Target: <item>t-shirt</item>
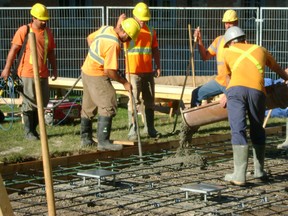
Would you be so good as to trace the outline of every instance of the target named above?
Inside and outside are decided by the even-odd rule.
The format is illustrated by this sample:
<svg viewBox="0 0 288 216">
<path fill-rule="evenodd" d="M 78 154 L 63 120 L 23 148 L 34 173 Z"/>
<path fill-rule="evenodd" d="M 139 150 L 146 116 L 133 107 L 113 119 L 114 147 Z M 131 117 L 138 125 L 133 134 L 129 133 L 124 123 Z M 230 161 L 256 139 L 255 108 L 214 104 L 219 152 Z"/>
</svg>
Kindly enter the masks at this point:
<svg viewBox="0 0 288 216">
<path fill-rule="evenodd" d="M 225 86 L 226 86 L 226 71 L 223 60 L 223 53 L 225 49 L 224 47 L 225 43 L 224 38 L 222 35 L 216 38 L 209 47 L 208 50 L 208 51 L 212 56 L 216 56 L 217 68 L 217 75 L 215 79 L 220 85 Z"/>
<path fill-rule="evenodd" d="M 48 39 L 48 50 L 46 50 L 46 54 L 50 51 L 56 48 L 56 47 L 53 36 L 51 30 L 47 27 L 46 26 L 45 30 L 41 30 L 35 29 L 31 27 L 31 24 L 29 24 L 30 29 L 28 33 L 31 32 L 35 33 L 37 51 L 38 61 L 39 77 L 44 78 L 50 77 L 49 76 L 49 71 L 47 65 L 47 59 L 44 59 L 45 57 L 45 34 L 47 35 Z M 18 75 L 21 77 L 26 77 L 30 78 L 34 77 L 33 69 L 31 52 L 30 47 L 30 43 L 28 39 L 21 61 L 20 59 L 20 61 L 18 69 Z M 17 45 L 22 46 L 24 40 L 27 33 L 27 25 L 22 25 L 16 32 L 13 38 L 12 43 Z M 47 58 L 47 54 L 46 57 Z"/>
<path fill-rule="evenodd" d="M 265 93 L 265 85 L 264 81 L 265 65 L 269 67 L 271 70 L 275 71 L 279 66 L 278 64 L 271 54 L 264 48 L 260 46 L 252 44 L 237 43 L 225 49 L 224 58 L 225 67 L 227 68 L 227 74 L 231 75 L 231 79 L 227 89 L 233 86 L 242 86 L 252 88 L 261 91 Z M 245 52 L 243 55 L 241 52 L 241 50 Z"/>
</svg>

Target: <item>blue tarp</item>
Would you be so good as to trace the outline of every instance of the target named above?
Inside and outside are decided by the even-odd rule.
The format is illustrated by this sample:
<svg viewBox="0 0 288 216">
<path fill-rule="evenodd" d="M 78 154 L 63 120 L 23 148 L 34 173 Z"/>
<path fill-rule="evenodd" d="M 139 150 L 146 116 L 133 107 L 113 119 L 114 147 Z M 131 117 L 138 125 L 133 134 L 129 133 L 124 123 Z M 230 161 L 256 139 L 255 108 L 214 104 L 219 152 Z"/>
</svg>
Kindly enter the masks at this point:
<svg viewBox="0 0 288 216">
<path fill-rule="evenodd" d="M 270 118 L 271 117 L 285 118 L 288 117 L 288 108 L 283 109 L 279 108 L 276 108 L 272 110 Z M 268 85 L 276 84 L 280 82 L 283 82 L 283 79 L 271 80 L 273 79 L 266 78 L 264 79 L 265 83 L 265 86 L 270 86 Z M 265 114 L 267 117 L 268 110 L 267 110 Z"/>
</svg>

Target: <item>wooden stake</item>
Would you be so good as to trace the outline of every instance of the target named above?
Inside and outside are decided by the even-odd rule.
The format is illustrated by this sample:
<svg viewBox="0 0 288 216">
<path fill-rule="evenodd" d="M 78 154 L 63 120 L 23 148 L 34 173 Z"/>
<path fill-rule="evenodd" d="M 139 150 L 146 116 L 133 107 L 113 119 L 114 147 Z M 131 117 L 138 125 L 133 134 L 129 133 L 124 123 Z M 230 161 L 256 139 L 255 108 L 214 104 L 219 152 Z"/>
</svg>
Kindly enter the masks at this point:
<svg viewBox="0 0 288 216">
<path fill-rule="evenodd" d="M 39 121 L 40 135 L 42 151 L 42 155 L 44 174 L 46 191 L 46 195 L 48 207 L 48 215 L 51 216 L 55 216 L 56 214 L 54 196 L 53 184 L 51 167 L 50 164 L 50 158 L 48 144 L 45 124 L 44 117 L 44 113 L 42 97 L 42 93 L 40 85 L 39 73 L 38 66 L 38 61 L 36 43 L 35 35 L 32 31 L 31 33 L 30 31 L 29 36 L 30 47 L 32 55 L 32 60 L 34 76 L 35 87 L 37 104 L 38 115 Z"/>
<path fill-rule="evenodd" d="M 5 187 L 3 181 L 1 174 L 0 175 L 0 216 L 14 216 L 14 215 L 10 201 Z"/>
<path fill-rule="evenodd" d="M 267 124 L 269 118 L 270 118 L 272 111 L 272 110 L 271 108 L 268 112 L 263 124 L 263 128 L 265 128 Z"/>
<path fill-rule="evenodd" d="M 189 35 L 189 45 L 190 49 L 191 61 L 192 77 L 193 87 L 196 87 L 195 69 L 194 56 L 194 52 L 197 40 L 196 36 L 194 39 L 194 42 L 192 46 L 192 37 L 191 26 L 189 23 L 188 27 Z"/>
</svg>

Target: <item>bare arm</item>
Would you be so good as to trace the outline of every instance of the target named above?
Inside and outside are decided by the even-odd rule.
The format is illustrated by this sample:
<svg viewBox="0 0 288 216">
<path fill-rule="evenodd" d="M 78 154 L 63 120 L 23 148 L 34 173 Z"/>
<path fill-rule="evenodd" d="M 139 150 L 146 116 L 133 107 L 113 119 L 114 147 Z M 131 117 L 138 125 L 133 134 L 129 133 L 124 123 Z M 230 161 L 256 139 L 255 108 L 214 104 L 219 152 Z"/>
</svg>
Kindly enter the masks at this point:
<svg viewBox="0 0 288 216">
<path fill-rule="evenodd" d="M 10 74 L 10 70 L 13 63 L 19 50 L 21 49 L 21 46 L 13 44 L 12 44 L 11 48 L 9 52 L 6 60 L 6 64 L 1 74 L 1 77 L 5 79 L 6 80 Z"/>
<path fill-rule="evenodd" d="M 282 69 L 280 66 L 275 70 L 274 70 L 283 80 L 288 81 L 288 68 L 284 69 L 286 70 Z"/>
<path fill-rule="evenodd" d="M 212 58 L 213 56 L 208 52 L 203 43 L 201 35 L 200 27 L 199 27 L 195 29 L 194 34 L 194 38 L 197 38 L 198 43 L 198 47 L 202 60 L 208 60 Z"/>
<path fill-rule="evenodd" d="M 51 50 L 49 51 L 47 56 L 50 63 L 52 67 L 52 80 L 56 80 L 58 76 L 57 68 L 57 64 L 54 50 Z"/>
<path fill-rule="evenodd" d="M 127 80 L 123 78 L 118 74 L 116 70 L 106 69 L 104 69 L 104 72 L 107 76 L 115 81 L 119 82 L 119 83 L 123 84 L 123 85 L 125 89 L 125 90 L 130 91 L 132 90 L 132 86 Z"/>
<path fill-rule="evenodd" d="M 161 73 L 160 57 L 160 52 L 158 47 L 154 48 L 152 50 L 152 55 L 157 68 L 156 70 L 157 74 L 156 77 L 160 77 Z"/>
</svg>

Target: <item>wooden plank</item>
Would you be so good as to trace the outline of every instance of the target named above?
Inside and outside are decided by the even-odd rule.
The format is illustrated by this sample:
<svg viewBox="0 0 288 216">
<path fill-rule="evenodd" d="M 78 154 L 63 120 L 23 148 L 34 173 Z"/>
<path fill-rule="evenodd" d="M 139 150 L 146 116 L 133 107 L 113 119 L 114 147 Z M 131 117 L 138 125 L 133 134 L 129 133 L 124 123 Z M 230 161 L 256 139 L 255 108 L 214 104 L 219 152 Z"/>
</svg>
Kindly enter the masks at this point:
<svg viewBox="0 0 288 216">
<path fill-rule="evenodd" d="M 128 145 L 132 145 L 132 146 L 138 143 L 134 141 L 124 140 L 113 140 L 112 142 L 113 144 Z"/>
<path fill-rule="evenodd" d="M 155 87 L 155 98 L 161 98 L 166 99 L 179 100 L 182 90 L 182 86 L 164 85 L 160 85 L 156 84 Z M 50 78 L 49 81 L 50 88 L 59 89 L 69 89 L 73 86 L 76 81 L 76 78 L 70 78 L 58 77 L 57 80 L 53 81 Z M 128 96 L 128 92 L 124 89 L 123 85 L 117 82 L 112 81 L 112 84 L 115 89 L 117 94 L 122 94 Z M 190 103 L 191 97 L 191 93 L 194 88 L 192 87 L 186 86 L 183 95 L 183 99 L 184 103 Z M 83 87 L 82 80 L 79 80 L 74 89 L 77 90 L 83 90 Z"/>
<path fill-rule="evenodd" d="M 0 101 L 0 105 L 3 104 L 13 104 L 11 103 L 18 105 L 22 104 L 22 98 L 21 97 L 19 98 L 14 98 L 12 101 L 11 98 L 1 98 Z"/>
</svg>

